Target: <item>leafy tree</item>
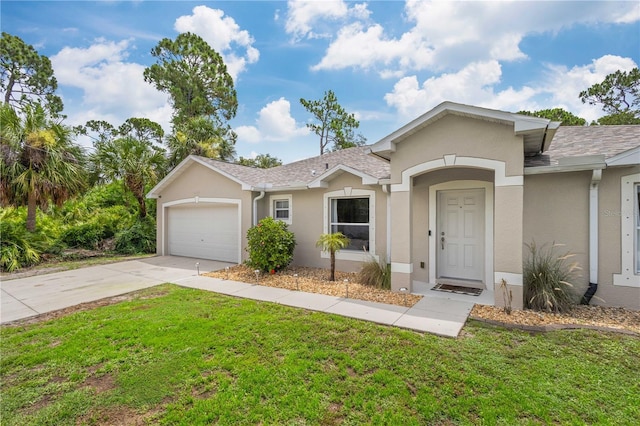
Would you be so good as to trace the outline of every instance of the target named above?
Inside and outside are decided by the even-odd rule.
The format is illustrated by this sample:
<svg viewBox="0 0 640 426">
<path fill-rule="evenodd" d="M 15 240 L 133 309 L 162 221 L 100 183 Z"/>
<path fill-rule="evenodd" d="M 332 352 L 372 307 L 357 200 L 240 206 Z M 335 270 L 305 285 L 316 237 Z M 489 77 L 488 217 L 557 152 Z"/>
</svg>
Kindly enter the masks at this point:
<svg viewBox="0 0 640 426">
<path fill-rule="evenodd" d="M 582 118 L 577 116 L 572 113 L 561 108 L 555 108 L 551 109 L 547 109 L 530 112 L 531 111 L 519 111 L 518 114 L 539 117 L 561 122 L 565 126 L 583 126 L 587 124 L 586 120 Z"/>
<path fill-rule="evenodd" d="M 212 120 L 203 116 L 198 116 L 189 119 L 185 122 L 174 127 L 173 133 L 167 138 L 166 143 L 169 150 L 169 167 L 174 167 L 189 155 L 197 155 L 209 158 L 225 161 L 229 161 L 233 159 L 235 155 L 235 134 L 230 134 L 224 129 L 216 126 Z"/>
<path fill-rule="evenodd" d="M 159 124 L 146 118 L 129 118 L 118 128 L 118 134 L 122 136 L 135 138 L 135 139 L 153 142 L 160 144 L 164 135 L 164 131 Z"/>
<path fill-rule="evenodd" d="M 237 108 L 237 100 L 232 77 L 228 73 L 222 57 L 199 36 L 191 33 L 182 33 L 174 40 L 164 38 L 152 49 L 151 54 L 157 59 L 157 63 L 145 69 L 144 76 L 145 81 L 154 85 L 158 90 L 169 94 L 174 108 L 173 124 L 181 124 L 191 118 L 200 116 L 211 117 L 217 125 L 221 125 L 235 116 Z"/>
<path fill-rule="evenodd" d="M 591 123 L 593 125 L 635 125 L 640 124 L 640 118 L 630 111 L 614 114 L 610 114 L 599 118 L 598 120 Z"/>
<path fill-rule="evenodd" d="M 365 141 L 363 135 L 354 136 L 354 129 L 359 128 L 359 123 L 354 114 L 347 113 L 342 106 L 338 104 L 337 98 L 333 91 L 329 90 L 324 93 L 323 99 L 317 100 L 312 100 L 300 99 L 301 104 L 315 117 L 315 123 L 307 123 L 307 127 L 320 137 L 320 155 L 323 155 L 325 151 L 329 151 L 329 143 L 333 144 L 331 149 L 336 150 L 364 144 Z"/>
<path fill-rule="evenodd" d="M 330 281 L 335 281 L 335 253 L 341 249 L 348 246 L 350 240 L 344 235 L 340 232 L 323 234 L 322 234 L 316 243 L 316 247 L 321 247 L 323 251 L 329 251 L 330 255 Z"/>
<path fill-rule="evenodd" d="M 269 168 L 276 167 L 282 165 L 282 161 L 275 157 L 273 157 L 269 154 L 258 154 L 254 159 L 250 158 L 246 158 L 240 157 L 237 163 L 243 165 L 251 167 L 262 168 Z"/>
<path fill-rule="evenodd" d="M 28 105 L 37 102 L 43 103 L 51 113 L 55 115 L 62 111 L 63 105 L 61 98 L 54 94 L 57 88 L 57 83 L 49 58 L 43 55 L 39 55 L 35 49 L 18 37 L 3 32 L 0 41 L 0 87 L 4 93 L 4 103 L 10 105 L 16 110 L 21 111 Z"/>
<path fill-rule="evenodd" d="M 163 149 L 153 145 L 150 141 L 137 139 L 130 136 L 124 137 L 96 144 L 96 151 L 92 159 L 98 166 L 102 174 L 106 180 L 113 181 L 121 179 L 124 185 L 135 197 L 139 205 L 139 218 L 145 218 L 147 214 L 145 199 L 145 186 L 156 182 L 163 175 L 165 164 L 165 153 Z"/>
<path fill-rule="evenodd" d="M 69 127 L 52 121 L 42 106 L 37 103 L 32 105 L 26 104 L 20 117 L 9 104 L 0 105 L 0 200 L 2 205 L 8 204 L 18 206 L 27 205 L 26 230 L 33 232 L 36 226 L 36 211 L 38 206 L 45 208 L 51 202 L 60 205 L 66 200 L 83 189 L 86 181 L 84 165 L 85 158 L 81 148 L 72 142 L 72 132 Z"/>
<path fill-rule="evenodd" d="M 637 124 L 637 119 L 640 118 L 640 71 L 637 67 L 628 72 L 624 72 L 619 70 L 606 76 L 604 80 L 600 83 L 596 83 L 584 91 L 580 92 L 579 96 L 583 103 L 588 103 L 592 105 L 601 105 L 604 111 L 613 117 L 604 120 L 621 124 Z"/>
</svg>

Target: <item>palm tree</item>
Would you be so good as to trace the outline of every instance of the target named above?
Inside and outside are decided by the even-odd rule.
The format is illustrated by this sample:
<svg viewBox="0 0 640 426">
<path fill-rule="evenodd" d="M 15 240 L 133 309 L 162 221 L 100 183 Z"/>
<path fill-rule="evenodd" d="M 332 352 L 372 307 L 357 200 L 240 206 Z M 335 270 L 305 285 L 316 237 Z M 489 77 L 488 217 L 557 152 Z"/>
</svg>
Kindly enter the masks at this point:
<svg viewBox="0 0 640 426">
<path fill-rule="evenodd" d="M 139 214 L 140 218 L 146 217 L 147 213 L 145 199 L 145 185 L 157 182 L 165 170 L 165 152 L 148 141 L 141 140 L 131 137 L 125 137 L 96 143 L 96 152 L 92 158 L 100 172 L 100 176 L 105 180 L 113 181 L 122 179 L 125 188 L 133 194 L 139 205 Z"/>
<path fill-rule="evenodd" d="M 0 106 L 0 201 L 1 205 L 27 206 L 26 229 L 31 232 L 35 231 L 36 223 L 36 212 L 38 205 L 42 210 L 51 202 L 60 205 L 72 196 L 80 192 L 86 185 L 85 157 L 81 148 L 72 142 L 72 132 L 69 127 L 52 121 L 40 104 L 28 105 L 20 117 L 11 106 L 5 104 Z"/>
<path fill-rule="evenodd" d="M 332 233 L 322 234 L 319 239 L 316 243 L 316 247 L 322 247 L 323 251 L 330 251 L 330 260 L 331 266 L 330 277 L 330 281 L 335 281 L 335 253 L 349 244 L 350 240 L 344 235 L 340 232 Z"/>
<path fill-rule="evenodd" d="M 174 133 L 167 138 L 167 145 L 170 154 L 169 157 L 170 167 L 174 167 L 189 155 L 197 155 L 205 157 L 225 161 L 233 160 L 235 153 L 234 147 L 236 134 L 223 127 L 218 126 L 209 118 L 203 116 L 191 117 L 186 123 L 174 128 Z"/>
</svg>

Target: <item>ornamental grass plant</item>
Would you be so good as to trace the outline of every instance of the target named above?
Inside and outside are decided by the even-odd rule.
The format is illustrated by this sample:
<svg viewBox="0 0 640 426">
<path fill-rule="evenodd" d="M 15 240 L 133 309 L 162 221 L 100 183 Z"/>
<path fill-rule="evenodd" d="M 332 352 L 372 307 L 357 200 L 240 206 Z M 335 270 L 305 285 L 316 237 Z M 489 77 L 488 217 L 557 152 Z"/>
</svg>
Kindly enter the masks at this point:
<svg viewBox="0 0 640 426">
<path fill-rule="evenodd" d="M 368 261 L 363 263 L 362 267 L 359 273 L 359 279 L 361 283 L 383 289 L 391 289 L 391 265 L 381 262 L 376 261 L 371 255 Z"/>
<path fill-rule="evenodd" d="M 570 262 L 571 258 L 576 255 L 569 252 L 558 254 L 557 250 L 563 244 L 555 244 L 538 246 L 535 241 L 530 244 L 525 244 L 529 251 L 529 255 L 524 264 L 524 304 L 526 308 L 540 311 L 557 313 L 569 311 L 576 303 L 572 281 L 578 277 L 578 273 L 581 269 L 577 262 Z"/>
</svg>

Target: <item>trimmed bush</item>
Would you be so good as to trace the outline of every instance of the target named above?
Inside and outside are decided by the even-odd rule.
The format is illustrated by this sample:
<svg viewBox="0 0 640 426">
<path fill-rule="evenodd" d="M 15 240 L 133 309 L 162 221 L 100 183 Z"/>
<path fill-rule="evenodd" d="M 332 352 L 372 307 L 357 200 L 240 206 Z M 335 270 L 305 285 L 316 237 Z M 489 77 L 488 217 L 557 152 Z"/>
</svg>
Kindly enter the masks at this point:
<svg viewBox="0 0 640 426">
<path fill-rule="evenodd" d="M 575 255 L 568 252 L 561 255 L 556 254 L 556 249 L 562 245 L 553 243 L 550 247 L 543 245 L 539 248 L 535 242 L 526 245 L 529 251 L 529 256 L 524 265 L 524 302 L 525 308 L 541 311 L 558 313 L 570 310 L 576 303 L 571 281 L 576 278 L 576 272 L 581 269 L 576 262 L 568 263 L 569 259 Z"/>
<path fill-rule="evenodd" d="M 293 252 L 296 244 L 294 234 L 288 230 L 288 225 L 281 221 L 277 221 L 270 217 L 267 217 L 259 221 L 258 225 L 251 228 L 247 231 L 248 246 L 247 249 L 250 258 L 246 262 L 247 265 L 265 272 L 276 271 L 280 270 L 289 265 L 293 258 Z"/>
</svg>

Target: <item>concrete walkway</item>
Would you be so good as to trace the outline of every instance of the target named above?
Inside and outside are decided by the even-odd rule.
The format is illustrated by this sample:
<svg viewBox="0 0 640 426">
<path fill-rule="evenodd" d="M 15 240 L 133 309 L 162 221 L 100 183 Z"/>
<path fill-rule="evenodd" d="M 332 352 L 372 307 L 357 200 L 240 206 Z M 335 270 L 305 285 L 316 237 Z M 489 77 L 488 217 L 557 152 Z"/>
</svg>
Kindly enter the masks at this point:
<svg viewBox="0 0 640 426">
<path fill-rule="evenodd" d="M 450 337 L 457 337 L 473 306 L 472 302 L 447 299 L 440 297 L 425 297 L 411 308 L 263 286 L 208 277 L 199 276 L 196 269 L 196 262 L 201 273 L 220 269 L 230 265 L 221 262 L 166 256 L 123 262 L 1 282 L 1 322 L 5 323 L 87 302 L 118 295 L 168 282 L 187 287 L 216 292 L 227 295 L 263 301 L 328 313 Z"/>
<path fill-rule="evenodd" d="M 380 324 L 400 327 L 421 332 L 426 332 L 449 337 L 457 337 L 465 323 L 474 303 L 440 298 L 425 297 L 411 308 L 393 305 L 290 290 L 207 277 L 192 277 L 179 281 L 178 285 L 239 297 L 270 302 L 374 322 Z"/>
</svg>

